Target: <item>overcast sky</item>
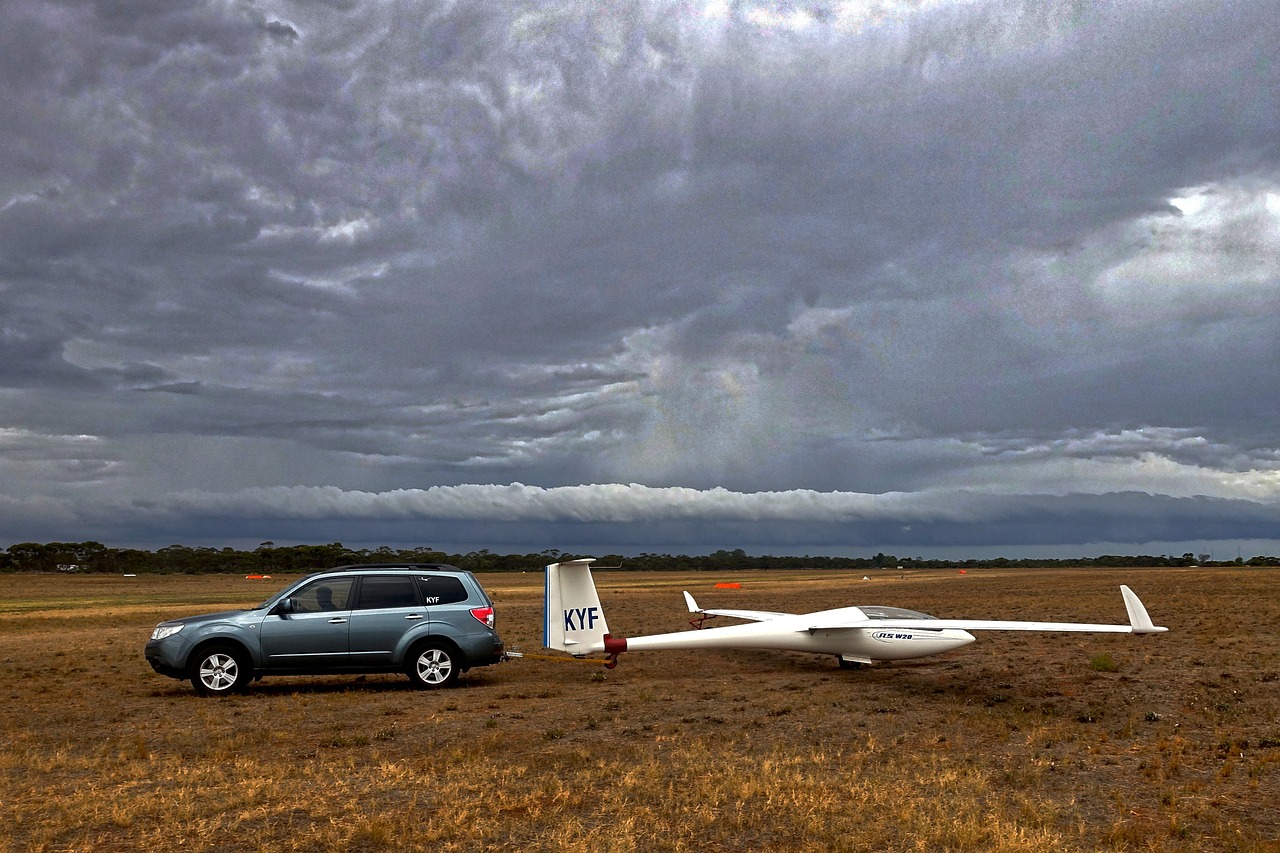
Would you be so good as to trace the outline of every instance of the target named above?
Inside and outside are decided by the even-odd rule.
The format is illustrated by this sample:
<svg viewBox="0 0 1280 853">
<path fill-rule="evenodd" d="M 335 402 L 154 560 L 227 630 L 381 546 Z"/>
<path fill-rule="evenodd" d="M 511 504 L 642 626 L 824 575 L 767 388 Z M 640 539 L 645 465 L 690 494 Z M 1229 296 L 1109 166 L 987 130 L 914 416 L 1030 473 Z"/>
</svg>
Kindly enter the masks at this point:
<svg viewBox="0 0 1280 853">
<path fill-rule="evenodd" d="M 1273 2 L 706 2 L 458 3 L 259 0 L 0 0 L 0 543 L 95 540 L 117 546 L 333 542 L 495 550 L 648 551 L 1020 556 L 1207 551 L 1220 559 L 1280 552 L 1280 18 Z"/>
</svg>

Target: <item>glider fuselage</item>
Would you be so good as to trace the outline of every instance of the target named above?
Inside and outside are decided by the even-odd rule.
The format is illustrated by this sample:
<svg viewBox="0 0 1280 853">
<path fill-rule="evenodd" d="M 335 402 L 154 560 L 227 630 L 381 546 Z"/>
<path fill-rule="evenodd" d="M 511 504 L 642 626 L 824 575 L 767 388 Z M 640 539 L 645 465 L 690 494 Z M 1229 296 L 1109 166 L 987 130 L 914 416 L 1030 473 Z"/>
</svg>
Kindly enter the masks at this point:
<svg viewBox="0 0 1280 853">
<path fill-rule="evenodd" d="M 878 628 L 844 628 L 812 627 L 813 623 L 838 622 L 847 615 L 851 620 L 864 618 L 860 608 L 841 608 L 821 612 L 784 617 L 763 622 L 708 628 L 701 630 L 625 638 L 626 651 L 723 648 L 753 648 L 831 654 L 855 660 L 888 661 L 923 657 L 949 651 L 974 642 L 975 636 L 961 629 Z M 603 646 L 592 651 L 607 651 Z"/>
</svg>

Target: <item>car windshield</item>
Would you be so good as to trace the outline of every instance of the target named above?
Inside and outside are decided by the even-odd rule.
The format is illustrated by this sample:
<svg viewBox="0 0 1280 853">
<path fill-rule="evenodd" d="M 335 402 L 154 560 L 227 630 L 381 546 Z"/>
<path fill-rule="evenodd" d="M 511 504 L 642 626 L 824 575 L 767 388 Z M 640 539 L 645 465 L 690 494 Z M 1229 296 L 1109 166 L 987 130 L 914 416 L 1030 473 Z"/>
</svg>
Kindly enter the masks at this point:
<svg viewBox="0 0 1280 853">
<path fill-rule="evenodd" d="M 254 610 L 261 609 L 266 609 L 274 604 L 288 588 L 287 586 L 285 589 L 280 590 L 264 601 L 253 608 L 249 608 Z"/>
</svg>

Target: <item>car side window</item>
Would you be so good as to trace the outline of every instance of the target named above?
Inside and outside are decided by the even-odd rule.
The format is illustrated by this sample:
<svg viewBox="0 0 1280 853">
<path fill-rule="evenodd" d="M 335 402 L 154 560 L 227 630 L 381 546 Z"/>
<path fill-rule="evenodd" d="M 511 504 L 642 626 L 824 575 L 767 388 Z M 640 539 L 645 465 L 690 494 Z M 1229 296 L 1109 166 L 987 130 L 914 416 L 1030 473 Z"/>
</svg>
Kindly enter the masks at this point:
<svg viewBox="0 0 1280 853">
<path fill-rule="evenodd" d="M 349 609 L 353 578 L 329 578 L 318 580 L 305 586 L 292 595 L 296 613 L 312 613 L 330 611 L 341 611 Z"/>
<path fill-rule="evenodd" d="M 469 594 L 464 584 L 457 577 L 442 575 L 418 576 L 418 585 L 423 597 L 424 604 L 435 605 L 457 603 L 465 601 L 469 598 Z"/>
<path fill-rule="evenodd" d="M 362 578 L 357 603 L 353 609 L 360 610 L 411 607 L 420 606 L 412 577 L 408 576 L 366 576 Z"/>
</svg>

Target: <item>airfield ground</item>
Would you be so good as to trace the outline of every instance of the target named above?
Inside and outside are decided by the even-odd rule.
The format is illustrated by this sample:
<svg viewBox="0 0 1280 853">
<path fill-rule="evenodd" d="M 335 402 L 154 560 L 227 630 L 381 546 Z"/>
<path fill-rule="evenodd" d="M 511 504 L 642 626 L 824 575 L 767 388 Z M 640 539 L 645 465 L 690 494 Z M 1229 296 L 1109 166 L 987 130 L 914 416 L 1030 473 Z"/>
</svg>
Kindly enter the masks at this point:
<svg viewBox="0 0 1280 853">
<path fill-rule="evenodd" d="M 860 603 L 894 604 L 954 617 L 1120 622 L 1125 615 L 1117 585 L 1128 582 L 1170 633 L 1156 636 L 983 633 L 976 644 L 938 658 L 842 672 L 831 658 L 772 652 L 659 652 L 624 654 L 620 668 L 527 659 L 470 672 L 456 689 L 417 693 L 403 677 L 281 678 L 257 683 L 246 696 L 199 699 L 188 685 L 152 674 L 141 653 L 153 623 L 173 616 L 253 605 L 289 580 L 249 581 L 241 577 L 0 576 L 0 825 L 2 850 L 486 850 L 1219 850 L 1280 850 L 1280 571 L 1259 569 L 993 570 L 860 573 L 758 572 L 735 574 L 599 573 L 597 581 L 613 632 L 631 635 L 688 628 L 680 590 L 689 588 L 703 605 L 797 611 Z M 484 575 L 507 645 L 536 653 L 541 639 L 541 573 Z"/>
</svg>

